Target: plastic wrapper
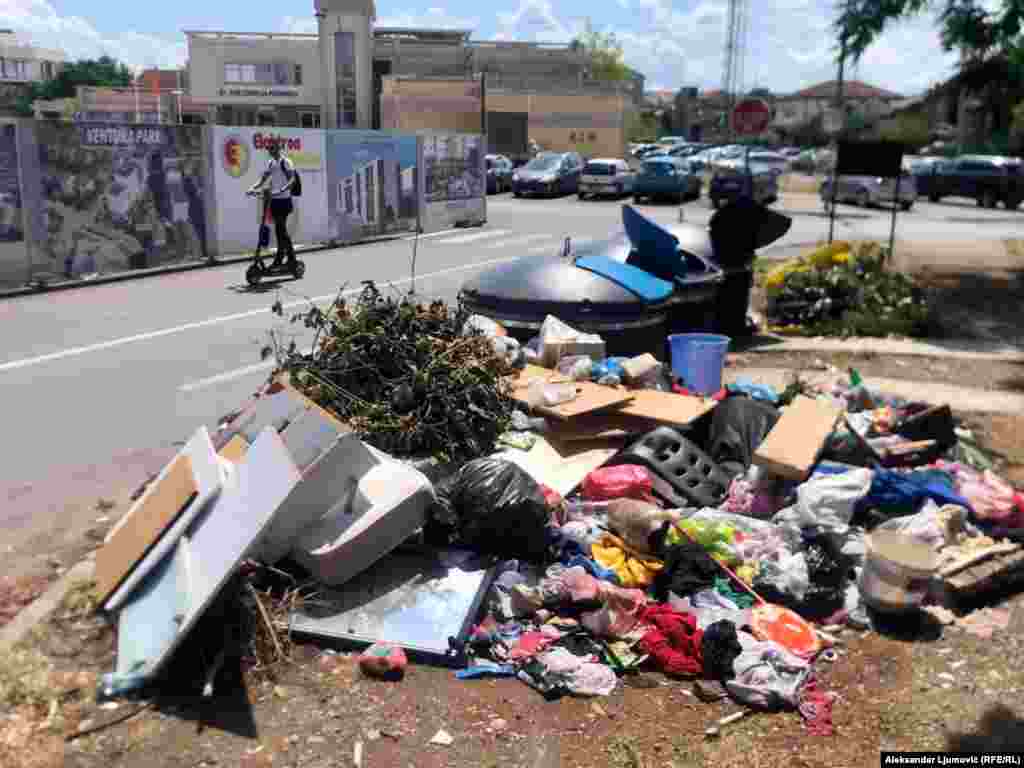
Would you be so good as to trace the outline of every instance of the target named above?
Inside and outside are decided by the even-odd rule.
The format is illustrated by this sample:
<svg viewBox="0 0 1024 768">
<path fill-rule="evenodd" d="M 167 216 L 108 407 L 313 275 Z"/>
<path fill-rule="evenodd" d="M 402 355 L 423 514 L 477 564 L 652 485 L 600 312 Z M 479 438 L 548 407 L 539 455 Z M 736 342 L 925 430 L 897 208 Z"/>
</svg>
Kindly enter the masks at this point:
<svg viewBox="0 0 1024 768">
<path fill-rule="evenodd" d="M 438 503 L 428 524 L 435 542 L 439 535 L 481 552 L 511 559 L 516 558 L 536 562 L 544 557 L 547 544 L 547 527 L 550 517 L 548 503 L 540 486 L 527 472 L 507 461 L 495 458 L 482 458 L 467 463 L 457 472 L 441 481 L 436 487 Z"/>
<path fill-rule="evenodd" d="M 399 646 L 388 643 L 375 643 L 365 650 L 358 658 L 359 667 L 363 673 L 369 676 L 388 679 L 403 677 L 408 661 L 406 655 Z"/>
<path fill-rule="evenodd" d="M 647 469 L 639 466 L 625 464 L 616 466 L 600 468 L 589 473 L 583 481 L 582 494 L 585 499 L 597 501 L 625 498 L 647 501 L 653 501 L 653 481 Z"/>
<path fill-rule="evenodd" d="M 557 370 L 560 374 L 570 377 L 574 381 L 584 381 L 589 380 L 592 376 L 594 364 L 590 357 L 576 355 L 564 357 L 558 361 Z"/>
</svg>

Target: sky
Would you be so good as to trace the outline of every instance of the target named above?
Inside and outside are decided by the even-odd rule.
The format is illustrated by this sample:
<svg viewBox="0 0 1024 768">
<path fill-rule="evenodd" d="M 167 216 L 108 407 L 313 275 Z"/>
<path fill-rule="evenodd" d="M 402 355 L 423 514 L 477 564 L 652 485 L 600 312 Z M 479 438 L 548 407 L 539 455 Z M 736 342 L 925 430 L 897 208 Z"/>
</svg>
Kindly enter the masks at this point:
<svg viewBox="0 0 1024 768">
<path fill-rule="evenodd" d="M 410 0 L 377 0 L 377 26 L 472 29 L 474 40 L 498 39 L 566 43 L 589 21 L 595 29 L 615 33 L 623 48 L 626 63 L 646 76 L 648 90 L 696 86 L 704 90 L 721 86 L 727 0 L 604 0 L 600 5 L 584 0 L 495 0 L 483 14 L 478 0 L 427 0 L 419 8 Z M 179 66 L 186 62 L 187 48 L 182 29 L 246 32 L 316 32 L 312 0 L 295 0 L 284 3 L 267 0 L 182 0 L 160 3 L 119 0 L 0 0 L 0 27 L 12 29 L 36 45 L 62 48 L 73 58 L 112 55 L 134 68 Z M 834 38 L 830 27 L 836 0 L 747 0 L 750 6 L 743 87 L 764 87 L 781 94 L 836 77 Z M 956 57 L 942 52 L 933 16 L 927 14 L 892 26 L 846 75 L 911 97 L 951 74 Z"/>
</svg>

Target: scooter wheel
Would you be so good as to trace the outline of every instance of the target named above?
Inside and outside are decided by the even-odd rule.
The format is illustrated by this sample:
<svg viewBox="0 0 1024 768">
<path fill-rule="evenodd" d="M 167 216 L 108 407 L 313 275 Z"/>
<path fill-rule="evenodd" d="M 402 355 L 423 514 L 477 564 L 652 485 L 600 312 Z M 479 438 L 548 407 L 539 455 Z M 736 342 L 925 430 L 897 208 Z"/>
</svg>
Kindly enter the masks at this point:
<svg viewBox="0 0 1024 768">
<path fill-rule="evenodd" d="M 255 286 L 259 284 L 261 276 L 261 272 L 254 264 L 246 270 L 246 280 L 250 286 Z"/>
<path fill-rule="evenodd" d="M 296 279 L 301 279 L 305 273 L 306 267 L 305 263 L 302 261 L 296 261 L 296 262 L 293 268 L 293 274 Z"/>
</svg>

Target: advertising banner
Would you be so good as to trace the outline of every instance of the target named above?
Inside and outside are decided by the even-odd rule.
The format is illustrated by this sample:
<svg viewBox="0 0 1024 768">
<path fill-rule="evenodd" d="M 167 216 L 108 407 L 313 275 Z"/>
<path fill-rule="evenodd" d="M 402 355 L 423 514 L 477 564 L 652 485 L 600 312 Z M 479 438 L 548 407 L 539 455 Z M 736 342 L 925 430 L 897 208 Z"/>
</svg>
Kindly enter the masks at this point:
<svg viewBox="0 0 1024 768">
<path fill-rule="evenodd" d="M 206 206 L 210 204 L 209 186 L 203 172 L 201 127 L 193 126 L 82 124 L 38 122 L 34 124 L 36 152 L 22 160 L 23 173 L 37 183 L 25 184 L 26 210 L 32 213 L 28 226 L 33 243 L 32 280 L 81 279 L 133 269 L 151 268 L 207 258 Z"/>
<path fill-rule="evenodd" d="M 330 239 L 347 243 L 387 234 L 415 231 L 418 218 L 419 200 L 417 166 L 418 142 L 416 136 L 381 133 L 375 131 L 327 130 L 328 167 L 328 213 L 330 225 Z"/>
<path fill-rule="evenodd" d="M 19 288 L 25 285 L 29 277 L 29 259 L 24 229 L 18 146 L 18 126 L 11 122 L 1 122 L 0 127 L 0 291 Z"/>
<path fill-rule="evenodd" d="M 325 131 L 313 129 L 215 126 L 212 131 L 214 161 L 212 171 L 216 196 L 216 226 L 219 255 L 235 254 L 254 250 L 258 241 L 261 205 L 258 198 L 246 196 L 247 189 L 257 182 L 267 169 L 270 160 L 269 147 L 272 141 L 282 142 L 283 154 L 291 160 L 301 179 L 302 196 L 294 199 L 294 213 L 289 217 L 288 228 L 295 245 L 305 245 L 328 241 L 330 237 L 327 209 L 327 178 L 325 152 Z M 277 248 L 272 236 L 271 249 Z"/>
<path fill-rule="evenodd" d="M 421 134 L 424 184 L 424 204 L 421 217 L 424 232 L 439 231 L 461 224 L 486 220 L 486 190 L 485 155 L 482 136 L 473 134 L 428 132 Z"/>
</svg>

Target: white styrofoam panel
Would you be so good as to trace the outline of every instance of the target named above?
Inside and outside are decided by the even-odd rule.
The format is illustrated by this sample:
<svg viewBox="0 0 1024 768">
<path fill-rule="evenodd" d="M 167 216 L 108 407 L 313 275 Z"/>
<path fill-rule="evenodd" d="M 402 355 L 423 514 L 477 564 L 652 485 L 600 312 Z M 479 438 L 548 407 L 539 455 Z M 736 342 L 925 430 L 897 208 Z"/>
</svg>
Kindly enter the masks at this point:
<svg viewBox="0 0 1024 768">
<path fill-rule="evenodd" d="M 310 408 L 298 416 L 282 433 L 282 438 L 293 460 L 300 472 L 304 472 L 337 440 L 341 433 L 340 429 L 332 423 L 317 409 Z"/>
</svg>

